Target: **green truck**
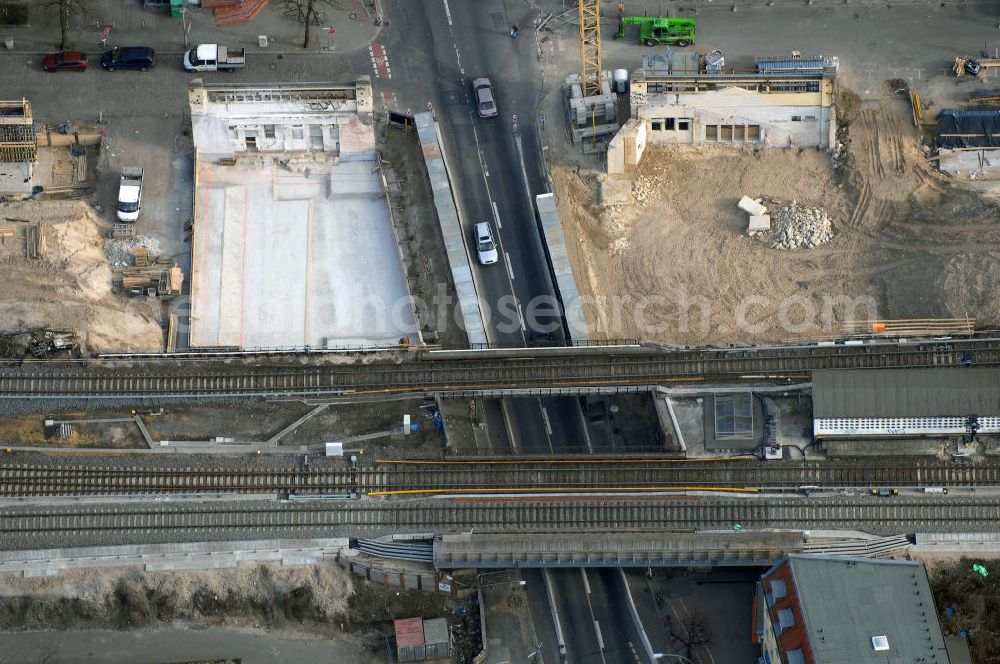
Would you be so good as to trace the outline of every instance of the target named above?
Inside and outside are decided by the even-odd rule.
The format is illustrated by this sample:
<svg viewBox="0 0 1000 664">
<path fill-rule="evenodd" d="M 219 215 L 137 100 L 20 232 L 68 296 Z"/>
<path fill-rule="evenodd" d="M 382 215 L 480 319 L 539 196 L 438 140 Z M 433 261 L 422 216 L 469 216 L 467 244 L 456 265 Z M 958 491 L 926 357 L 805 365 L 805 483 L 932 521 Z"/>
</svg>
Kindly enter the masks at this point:
<svg viewBox="0 0 1000 664">
<path fill-rule="evenodd" d="M 620 19 L 619 28 L 617 35 L 618 39 L 624 37 L 628 26 L 635 24 L 640 26 L 640 43 L 647 46 L 666 45 L 675 45 L 681 47 L 689 46 L 695 43 L 695 20 L 690 18 L 674 18 L 626 16 Z"/>
</svg>

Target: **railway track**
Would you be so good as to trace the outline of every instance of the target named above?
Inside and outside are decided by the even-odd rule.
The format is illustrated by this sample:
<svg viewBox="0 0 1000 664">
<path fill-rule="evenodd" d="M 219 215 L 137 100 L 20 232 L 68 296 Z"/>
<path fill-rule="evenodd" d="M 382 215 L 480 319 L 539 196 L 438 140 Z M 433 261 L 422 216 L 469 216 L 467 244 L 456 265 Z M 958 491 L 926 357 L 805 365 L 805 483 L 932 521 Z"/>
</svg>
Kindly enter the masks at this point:
<svg viewBox="0 0 1000 664">
<path fill-rule="evenodd" d="M 567 349 L 529 350 L 512 355 L 510 351 L 480 351 L 438 356 L 400 355 L 385 359 L 336 364 L 302 364 L 300 358 L 205 360 L 105 360 L 90 362 L 42 362 L 0 367 L 0 398 L 31 399 L 58 398 L 183 398 L 210 397 L 374 395 L 433 392 L 470 393 L 525 389 L 573 392 L 589 387 L 647 386 L 694 378 L 795 378 L 817 368 L 880 368 L 953 366 L 970 362 L 979 366 L 1000 366 L 1000 338 L 971 339 L 841 346 L 809 346 L 663 351 L 635 348 L 570 353 Z"/>
<path fill-rule="evenodd" d="M 961 464 L 905 459 L 879 459 L 874 465 L 842 461 L 804 462 L 717 461 L 691 462 L 655 459 L 611 460 L 488 461 L 438 462 L 389 461 L 354 469 L 345 466 L 272 469 L 209 467 L 188 468 L 106 467 L 59 462 L 9 463 L 0 465 L 0 497 L 49 496 L 206 493 L 347 494 L 392 495 L 520 491 L 527 492 L 597 492 L 611 490 L 643 491 L 698 488 L 734 489 L 743 488 L 794 490 L 804 487 L 1000 487 L 1000 463 Z"/>
<path fill-rule="evenodd" d="M 628 531 L 731 529 L 737 524 L 747 530 L 774 529 L 863 529 L 877 535 L 919 532 L 994 532 L 1000 529 L 1000 497 L 917 496 L 882 499 L 870 496 L 819 498 L 758 497 L 751 499 L 676 497 L 668 498 L 577 500 L 462 499 L 397 501 L 363 501 L 342 509 L 327 503 L 242 502 L 237 510 L 224 503 L 179 504 L 149 503 L 55 507 L 0 508 L 0 548 L 19 548 L 57 541 L 80 545 L 89 541 L 136 542 L 254 538 L 293 536 L 373 535 L 397 532 L 514 532 L 559 532 L 614 531 L 627 536 Z"/>
</svg>

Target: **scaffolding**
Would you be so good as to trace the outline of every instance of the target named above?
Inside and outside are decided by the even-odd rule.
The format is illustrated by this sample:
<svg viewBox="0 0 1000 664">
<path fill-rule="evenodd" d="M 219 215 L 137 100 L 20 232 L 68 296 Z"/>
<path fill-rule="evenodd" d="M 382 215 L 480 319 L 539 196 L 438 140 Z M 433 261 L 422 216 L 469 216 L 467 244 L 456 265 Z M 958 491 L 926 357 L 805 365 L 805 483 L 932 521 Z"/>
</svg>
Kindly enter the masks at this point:
<svg viewBox="0 0 1000 664">
<path fill-rule="evenodd" d="M 34 163 L 37 154 L 36 131 L 32 115 L 30 103 L 25 99 L 17 101 L 0 101 L 0 162 L 11 163 Z"/>
</svg>

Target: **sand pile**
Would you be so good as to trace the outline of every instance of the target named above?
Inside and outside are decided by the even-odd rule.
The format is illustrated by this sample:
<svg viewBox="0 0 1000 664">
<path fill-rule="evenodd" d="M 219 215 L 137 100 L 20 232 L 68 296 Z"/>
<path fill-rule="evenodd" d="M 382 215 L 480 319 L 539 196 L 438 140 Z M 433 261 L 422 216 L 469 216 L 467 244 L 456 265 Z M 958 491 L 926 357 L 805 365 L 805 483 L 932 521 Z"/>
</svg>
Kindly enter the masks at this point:
<svg viewBox="0 0 1000 664">
<path fill-rule="evenodd" d="M 163 332 L 155 317 L 159 309 L 141 301 L 128 300 L 111 292 L 112 269 L 104 255 L 103 243 L 110 227 L 99 219 L 91 207 L 82 201 L 33 201 L 7 204 L 0 208 L 0 218 L 17 219 L 16 224 L 39 224 L 44 250 L 37 260 L 24 257 L 23 246 L 9 240 L 0 250 L 0 282 L 5 286 L 0 292 L 0 332 L 20 332 L 41 328 L 73 330 L 80 339 L 82 351 L 86 353 L 128 350 L 154 351 L 162 348 Z"/>
</svg>

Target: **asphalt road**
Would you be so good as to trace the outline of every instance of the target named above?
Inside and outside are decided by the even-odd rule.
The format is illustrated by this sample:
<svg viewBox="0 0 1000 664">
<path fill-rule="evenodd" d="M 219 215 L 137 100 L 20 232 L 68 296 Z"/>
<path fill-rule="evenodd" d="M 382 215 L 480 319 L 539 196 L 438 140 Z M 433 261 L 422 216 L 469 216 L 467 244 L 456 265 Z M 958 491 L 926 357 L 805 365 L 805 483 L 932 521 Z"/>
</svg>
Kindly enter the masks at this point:
<svg viewBox="0 0 1000 664">
<path fill-rule="evenodd" d="M 558 639 L 550 608 L 542 568 L 523 568 L 521 572 L 521 577 L 526 583 L 524 590 L 527 598 L 528 607 L 536 635 L 541 645 L 541 656 L 543 661 L 549 664 L 555 664 L 559 662 Z"/>
<path fill-rule="evenodd" d="M 589 595 L 585 592 L 584 571 L 578 567 L 568 569 L 552 569 L 547 571 L 550 576 L 554 599 L 566 647 L 566 661 L 575 664 L 604 664 L 608 662 L 601 648 L 601 639 L 598 635 L 598 629 L 602 633 L 610 627 L 598 622 Z"/>
<path fill-rule="evenodd" d="M 555 292 L 535 215 L 534 195 L 545 192 L 540 154 L 534 124 L 541 79 L 531 35 L 511 39 L 507 31 L 513 22 L 525 23 L 525 4 L 488 0 L 471 3 L 442 0 L 409 1 L 397 0 L 385 8 L 391 23 L 380 37 L 393 55 L 393 81 L 375 81 L 376 88 L 389 87 L 413 108 L 422 108 L 428 100 L 435 108 L 452 167 L 452 182 L 469 243 L 474 222 L 491 221 L 502 260 L 486 267 L 473 262 L 475 283 L 486 308 L 488 337 L 492 343 L 521 347 L 531 341 L 532 332 L 546 333 L 559 324 L 556 315 L 533 315 L 530 303 L 540 296 L 555 302 Z M 497 449 L 523 452 L 584 451 L 589 447 L 576 400 L 524 398 L 488 403 L 489 421 L 502 420 L 512 446 Z M 470 90 L 472 78 L 488 76 L 494 84 L 500 116 L 492 119 L 478 119 Z M 513 129 L 513 115 L 519 116 L 517 136 Z M 560 328 L 553 335 L 563 337 Z"/>
<path fill-rule="evenodd" d="M 586 571 L 591 591 L 590 602 L 594 609 L 595 617 L 601 625 L 605 660 L 609 664 L 634 664 L 648 661 L 643 655 L 640 636 L 634 622 L 630 617 L 627 595 L 627 590 L 621 570 L 617 568 L 591 568 Z"/>
</svg>

